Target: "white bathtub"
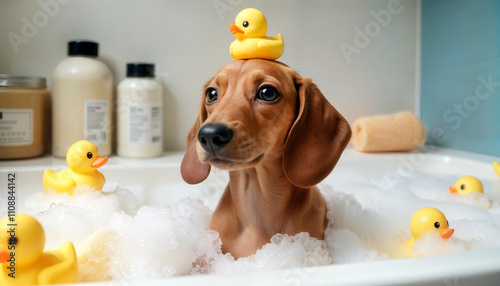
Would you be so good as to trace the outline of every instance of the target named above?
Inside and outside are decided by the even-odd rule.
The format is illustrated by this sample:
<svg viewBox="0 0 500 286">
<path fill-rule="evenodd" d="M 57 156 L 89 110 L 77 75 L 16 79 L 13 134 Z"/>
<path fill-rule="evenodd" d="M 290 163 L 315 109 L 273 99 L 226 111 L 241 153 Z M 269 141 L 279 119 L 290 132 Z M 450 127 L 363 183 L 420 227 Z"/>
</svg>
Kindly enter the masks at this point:
<svg viewBox="0 0 500 286">
<path fill-rule="evenodd" d="M 174 277 L 167 280 L 149 280 L 142 283 L 132 282 L 115 282 L 87 283 L 90 285 L 233 285 L 237 283 L 243 285 L 362 285 L 412 284 L 417 285 L 500 285 L 500 248 L 490 248 L 476 251 L 468 251 L 455 254 L 407 259 L 396 259 L 383 261 L 340 264 L 316 267 L 224 275 L 203 275 Z M 384 179 L 384 174 L 395 174 L 407 176 L 437 173 L 453 175 L 471 175 L 479 177 L 488 188 L 487 194 L 498 202 L 500 197 L 500 178 L 492 171 L 491 162 L 500 159 L 482 155 L 424 146 L 425 152 L 378 154 L 361 154 L 350 148 L 346 150 L 334 171 L 325 181 L 334 188 L 347 188 L 348 184 L 336 184 L 344 178 L 355 174 L 364 180 L 372 178 Z M 179 168 L 183 153 L 168 153 L 159 158 L 140 160 L 127 159 L 113 156 L 101 170 L 106 177 L 107 182 L 117 182 L 134 193 L 143 204 L 160 206 L 166 204 L 171 204 L 186 196 L 201 197 L 205 203 L 212 208 L 216 205 L 224 183 L 220 179 L 221 175 L 211 178 L 201 186 L 191 186 L 184 183 L 181 178 Z M 19 200 L 33 192 L 43 190 L 42 175 L 45 168 L 55 170 L 67 168 L 65 160 L 49 157 L 28 160 L 12 161 L 0 161 L 0 183 L 1 197 L 5 196 L 7 183 L 7 172 L 17 172 L 16 185 Z"/>
</svg>

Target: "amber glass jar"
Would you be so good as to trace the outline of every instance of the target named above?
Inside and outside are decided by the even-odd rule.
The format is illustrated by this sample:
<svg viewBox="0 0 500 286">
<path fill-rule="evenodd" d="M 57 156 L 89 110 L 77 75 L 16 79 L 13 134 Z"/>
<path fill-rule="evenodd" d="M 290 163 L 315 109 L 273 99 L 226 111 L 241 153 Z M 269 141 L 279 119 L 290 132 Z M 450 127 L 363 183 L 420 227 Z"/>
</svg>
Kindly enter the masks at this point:
<svg viewBox="0 0 500 286">
<path fill-rule="evenodd" d="M 41 155 L 46 151 L 46 147 L 49 136 L 50 118 L 50 97 L 49 93 L 46 89 L 46 82 L 45 78 L 35 77 L 25 77 L 0 74 L 0 159 L 18 159 L 35 157 Z"/>
</svg>

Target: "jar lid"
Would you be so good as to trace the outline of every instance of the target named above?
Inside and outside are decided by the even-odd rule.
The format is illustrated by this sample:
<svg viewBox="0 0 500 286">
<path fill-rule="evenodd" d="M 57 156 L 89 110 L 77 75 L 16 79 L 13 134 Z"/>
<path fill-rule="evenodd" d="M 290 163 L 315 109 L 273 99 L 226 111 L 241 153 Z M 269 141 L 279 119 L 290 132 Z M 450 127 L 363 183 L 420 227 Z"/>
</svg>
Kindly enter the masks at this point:
<svg viewBox="0 0 500 286">
<path fill-rule="evenodd" d="M 34 77 L 16 76 L 5 74 L 0 74 L 0 86 L 24 87 L 41 88 L 46 88 L 46 79 L 42 77 Z"/>
<path fill-rule="evenodd" d="M 97 57 L 98 55 L 98 43 L 91 41 L 79 40 L 76 40 L 68 42 L 68 55 L 77 55 L 92 56 Z"/>
<path fill-rule="evenodd" d="M 133 63 L 127 63 L 127 77 L 150 77 L 154 78 L 155 77 L 155 73 L 154 68 L 155 70 L 155 65 L 151 63 L 146 63 L 137 62 Z"/>
</svg>

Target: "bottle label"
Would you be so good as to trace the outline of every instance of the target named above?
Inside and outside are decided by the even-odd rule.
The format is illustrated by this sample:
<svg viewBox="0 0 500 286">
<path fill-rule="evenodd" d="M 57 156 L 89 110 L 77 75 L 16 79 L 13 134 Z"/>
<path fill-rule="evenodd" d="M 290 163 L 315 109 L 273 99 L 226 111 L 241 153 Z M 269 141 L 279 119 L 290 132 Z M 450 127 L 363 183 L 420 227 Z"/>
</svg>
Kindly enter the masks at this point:
<svg viewBox="0 0 500 286">
<path fill-rule="evenodd" d="M 139 103 L 128 103 L 129 115 L 129 127 L 128 145 L 143 146 L 161 145 L 163 140 L 162 133 L 163 112 L 161 104 Z"/>
<path fill-rule="evenodd" d="M 95 144 L 103 144 L 107 143 L 109 136 L 110 125 L 109 119 L 110 117 L 108 107 L 109 103 L 105 100 L 86 100 L 84 106 L 84 134 L 85 140 L 91 141 Z"/>
<path fill-rule="evenodd" d="M 33 117 L 33 109 L 17 109 L 9 108 L 7 109 L 0 109 L 0 146 L 27 146 L 33 144 L 33 124 L 34 126 Z"/>
</svg>

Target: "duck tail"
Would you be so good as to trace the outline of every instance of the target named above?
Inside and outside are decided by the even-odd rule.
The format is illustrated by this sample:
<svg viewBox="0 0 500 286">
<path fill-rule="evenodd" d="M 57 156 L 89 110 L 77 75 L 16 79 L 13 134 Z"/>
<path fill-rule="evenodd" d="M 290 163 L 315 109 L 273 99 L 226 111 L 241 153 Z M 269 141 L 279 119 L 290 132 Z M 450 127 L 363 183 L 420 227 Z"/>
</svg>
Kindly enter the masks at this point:
<svg viewBox="0 0 500 286">
<path fill-rule="evenodd" d="M 45 169 L 43 176 L 43 183 L 45 191 L 48 193 L 49 187 L 53 185 L 56 174 L 55 172 L 49 169 Z"/>
<path fill-rule="evenodd" d="M 43 176 L 43 183 L 45 191 L 49 194 L 49 188 L 58 193 L 64 192 L 68 192 L 71 196 L 73 193 L 73 189 L 77 186 L 74 180 L 70 178 L 65 178 L 64 176 L 60 176 L 60 172 L 64 172 L 65 170 L 59 172 L 55 172 L 49 169 L 45 169 Z"/>
</svg>

